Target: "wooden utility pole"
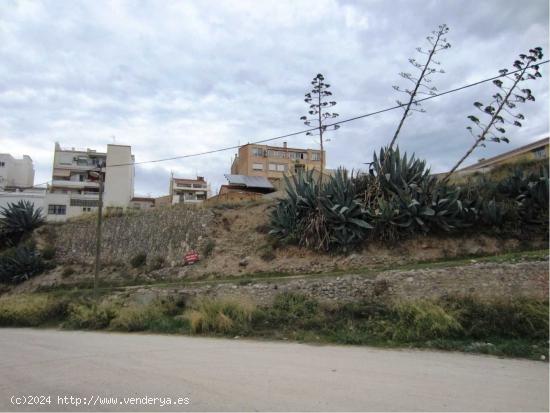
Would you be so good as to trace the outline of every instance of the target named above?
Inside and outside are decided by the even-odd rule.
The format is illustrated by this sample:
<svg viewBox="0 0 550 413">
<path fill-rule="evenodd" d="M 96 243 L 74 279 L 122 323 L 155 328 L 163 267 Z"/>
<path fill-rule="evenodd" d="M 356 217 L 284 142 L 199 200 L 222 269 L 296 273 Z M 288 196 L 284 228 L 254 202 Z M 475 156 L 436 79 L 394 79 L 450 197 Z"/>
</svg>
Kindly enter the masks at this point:
<svg viewBox="0 0 550 413">
<path fill-rule="evenodd" d="M 102 215 L 103 199 L 103 173 L 101 167 L 98 173 L 99 187 L 98 214 L 97 219 L 96 240 L 95 263 L 94 282 L 93 286 L 94 298 L 96 305 L 98 298 L 98 282 L 100 266 L 101 240 Z"/>
</svg>

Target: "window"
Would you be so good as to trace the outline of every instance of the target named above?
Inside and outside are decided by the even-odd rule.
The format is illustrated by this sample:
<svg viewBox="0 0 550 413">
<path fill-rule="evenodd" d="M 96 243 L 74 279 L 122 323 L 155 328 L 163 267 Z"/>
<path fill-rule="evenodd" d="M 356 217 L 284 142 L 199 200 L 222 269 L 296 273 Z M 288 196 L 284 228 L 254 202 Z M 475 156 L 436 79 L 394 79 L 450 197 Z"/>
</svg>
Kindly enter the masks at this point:
<svg viewBox="0 0 550 413">
<path fill-rule="evenodd" d="M 268 157 L 273 158 L 285 158 L 285 152 L 276 150 L 269 150 L 268 153 Z"/>
<path fill-rule="evenodd" d="M 252 156 L 257 157 L 263 157 L 263 150 L 264 149 L 255 147 L 253 148 L 252 149 Z"/>
<path fill-rule="evenodd" d="M 65 215 L 66 213 L 66 205 L 49 204 L 48 207 L 48 214 L 51 215 Z"/>
<path fill-rule="evenodd" d="M 91 207 L 84 207 L 82 208 L 83 212 L 91 212 Z"/>
<path fill-rule="evenodd" d="M 276 171 L 277 169 L 277 164 L 271 163 L 269 165 L 269 170 L 272 171 Z"/>
<path fill-rule="evenodd" d="M 253 170 L 259 170 L 259 171 L 263 170 L 263 165 L 258 163 L 253 163 Z"/>
<path fill-rule="evenodd" d="M 5 162 L 3 161 L 0 162 L 0 167 L 5 167 Z"/>
<path fill-rule="evenodd" d="M 307 153 L 299 152 L 289 152 L 289 158 L 294 160 L 303 159 L 307 159 Z"/>
<path fill-rule="evenodd" d="M 543 159 L 547 156 L 546 155 L 545 147 L 541 147 L 533 150 L 534 157 L 537 159 Z"/>
<path fill-rule="evenodd" d="M 98 200 L 88 199 L 71 199 L 70 202 L 70 206 L 92 207 L 97 207 L 98 205 Z"/>
<path fill-rule="evenodd" d="M 278 164 L 277 167 L 277 171 L 282 172 L 283 172 L 287 170 L 287 165 L 283 164 Z"/>
<path fill-rule="evenodd" d="M 321 154 L 318 152 L 313 152 L 312 155 L 312 161 L 320 161 L 321 157 Z"/>
</svg>

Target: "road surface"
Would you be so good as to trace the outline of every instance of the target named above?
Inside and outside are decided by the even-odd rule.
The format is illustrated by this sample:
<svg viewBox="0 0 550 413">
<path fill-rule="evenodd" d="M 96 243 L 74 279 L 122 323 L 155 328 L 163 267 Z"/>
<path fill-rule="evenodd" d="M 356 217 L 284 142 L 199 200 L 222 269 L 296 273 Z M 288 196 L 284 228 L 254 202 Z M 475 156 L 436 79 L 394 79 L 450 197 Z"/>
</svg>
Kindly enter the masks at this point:
<svg viewBox="0 0 550 413">
<path fill-rule="evenodd" d="M 224 410 L 375 411 L 417 410 L 432 411 L 548 411 L 548 364 L 543 362 L 497 358 L 453 353 L 375 349 L 366 347 L 316 346 L 293 343 L 201 338 L 195 337 L 24 329 L 0 329 L 0 411 L 44 410 L 97 411 L 173 410 L 194 411 Z M 43 404 L 28 405 L 29 400 Z"/>
</svg>

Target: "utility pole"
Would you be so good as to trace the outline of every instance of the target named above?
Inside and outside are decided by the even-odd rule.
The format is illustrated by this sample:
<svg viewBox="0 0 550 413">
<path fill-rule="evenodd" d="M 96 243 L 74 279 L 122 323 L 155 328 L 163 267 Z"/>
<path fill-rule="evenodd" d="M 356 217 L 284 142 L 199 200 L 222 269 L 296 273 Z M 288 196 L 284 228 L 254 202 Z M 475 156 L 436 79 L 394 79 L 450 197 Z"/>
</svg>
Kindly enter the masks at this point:
<svg viewBox="0 0 550 413">
<path fill-rule="evenodd" d="M 98 282 L 100 266 L 101 240 L 102 215 L 103 199 L 103 190 L 104 186 L 103 181 L 103 174 L 101 166 L 98 173 L 99 189 L 98 212 L 97 219 L 96 240 L 95 263 L 93 290 L 95 304 L 97 305 L 98 297 Z"/>
</svg>

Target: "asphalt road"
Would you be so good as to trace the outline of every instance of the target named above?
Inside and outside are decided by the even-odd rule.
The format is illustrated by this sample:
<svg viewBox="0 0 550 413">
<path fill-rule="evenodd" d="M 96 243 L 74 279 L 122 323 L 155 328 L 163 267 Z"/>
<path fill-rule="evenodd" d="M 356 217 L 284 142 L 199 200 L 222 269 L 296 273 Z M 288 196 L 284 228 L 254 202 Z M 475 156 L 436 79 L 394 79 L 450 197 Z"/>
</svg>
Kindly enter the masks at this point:
<svg viewBox="0 0 550 413">
<path fill-rule="evenodd" d="M 224 410 L 375 411 L 548 411 L 549 368 L 547 363 L 438 352 L 386 350 L 363 347 L 314 346 L 291 343 L 199 338 L 155 335 L 79 332 L 25 329 L 0 329 L 0 411 L 46 410 L 95 411 L 175 410 L 194 411 Z M 42 404 L 19 404 L 30 400 Z M 168 396 L 176 405 L 166 405 Z"/>
</svg>

